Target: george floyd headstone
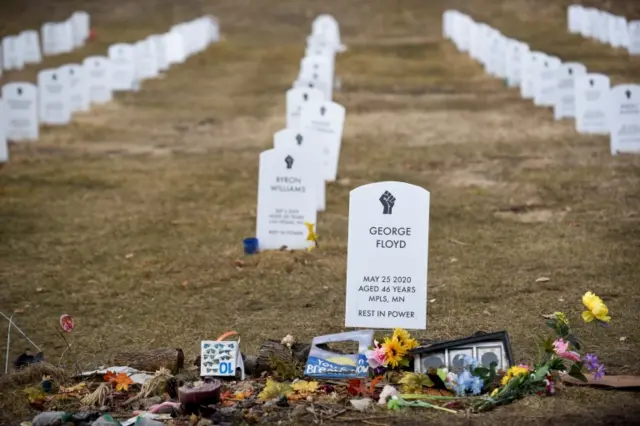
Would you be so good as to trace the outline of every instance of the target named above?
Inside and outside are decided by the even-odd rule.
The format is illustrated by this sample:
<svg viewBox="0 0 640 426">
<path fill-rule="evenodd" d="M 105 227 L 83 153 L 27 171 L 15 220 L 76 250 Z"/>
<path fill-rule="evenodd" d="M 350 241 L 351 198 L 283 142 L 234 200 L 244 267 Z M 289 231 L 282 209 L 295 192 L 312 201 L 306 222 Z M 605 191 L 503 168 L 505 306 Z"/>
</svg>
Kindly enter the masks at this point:
<svg viewBox="0 0 640 426">
<path fill-rule="evenodd" d="M 636 84 L 625 84 L 613 87 L 610 93 L 610 143 L 612 156 L 621 153 L 631 153 L 640 154 L 640 85 Z"/>
<path fill-rule="evenodd" d="M 294 152 L 286 150 L 271 149 L 261 152 L 260 157 L 257 217 L 257 228 L 256 233 L 260 250 L 273 250 L 280 249 L 285 246 L 289 249 L 305 249 L 312 246 L 313 241 L 307 240 L 308 233 L 305 223 L 316 224 L 316 210 L 317 200 L 315 192 L 317 186 L 314 177 L 313 165 L 305 155 L 300 155 L 299 151 Z"/>
<path fill-rule="evenodd" d="M 555 93 L 554 116 L 555 120 L 559 120 L 563 118 L 574 118 L 576 114 L 575 109 L 575 79 L 586 74 L 587 70 L 583 64 L 572 62 L 568 62 L 562 64 L 556 71 L 556 86 Z"/>
<path fill-rule="evenodd" d="M 92 56 L 86 58 L 83 62 L 84 71 L 85 70 L 90 102 L 93 104 L 103 104 L 112 101 L 111 74 L 111 65 L 109 59 L 103 56 Z"/>
<path fill-rule="evenodd" d="M 86 74 L 83 66 L 78 64 L 68 64 L 60 67 L 60 72 L 67 74 L 69 81 L 69 104 L 71 113 L 80 112 L 85 112 L 90 110 L 90 105 L 89 92 Z"/>
<path fill-rule="evenodd" d="M 113 91 L 129 91 L 134 90 L 136 79 L 136 68 L 134 48 L 131 44 L 119 43 L 110 46 L 107 53 L 111 63 L 111 87 Z"/>
<path fill-rule="evenodd" d="M 300 127 L 306 130 L 306 134 L 308 135 L 311 142 L 319 144 L 323 147 L 323 176 L 326 181 L 336 181 L 340 154 L 343 128 L 345 120 L 345 108 L 341 105 L 334 102 L 326 101 L 311 101 L 304 104 L 301 112 Z"/>
<path fill-rule="evenodd" d="M 610 80 L 608 76 L 601 74 L 590 74 L 581 75 L 575 79 L 575 97 L 576 119 L 576 129 L 579 133 L 608 134 L 610 129 L 608 122 L 608 108 L 610 88 Z"/>
<path fill-rule="evenodd" d="M 2 39 L 2 67 L 6 70 L 19 70 L 23 69 L 25 64 L 24 57 L 24 53 L 23 38 L 18 35 L 14 36 L 7 36 Z"/>
<path fill-rule="evenodd" d="M 554 106 L 556 96 L 555 92 L 557 85 L 556 77 L 558 68 L 563 64 L 559 58 L 552 56 L 546 56 L 538 66 L 536 76 L 534 100 L 535 105 L 542 106 Z"/>
<path fill-rule="evenodd" d="M 59 69 L 47 69 L 38 72 L 38 87 L 39 119 L 40 123 L 48 125 L 67 125 L 71 120 L 69 75 Z"/>
<path fill-rule="evenodd" d="M 316 187 L 317 211 L 325 211 L 325 182 L 322 170 L 322 146 L 319 144 L 314 144 L 307 140 L 308 138 L 305 129 L 293 129 L 287 128 L 279 131 L 274 134 L 274 148 L 278 150 L 289 150 L 292 152 L 300 151 L 300 155 L 306 156 L 312 165 L 311 167 L 314 172 L 314 178 L 317 183 Z"/>
<path fill-rule="evenodd" d="M 358 187 L 350 192 L 347 266 L 346 327 L 426 329 L 428 251 L 430 194 L 423 188 L 403 182 L 379 182 Z"/>
<path fill-rule="evenodd" d="M 147 79 L 158 77 L 158 65 L 155 53 L 155 45 L 153 44 L 147 39 L 138 42 L 134 44 L 136 65 L 136 78 L 140 81 Z"/>
<path fill-rule="evenodd" d="M 40 42 L 38 32 L 35 30 L 28 30 L 21 32 L 20 37 L 22 38 L 23 58 L 25 64 L 37 64 L 42 61 L 42 57 L 40 49 Z"/>
<path fill-rule="evenodd" d="M 287 128 L 299 128 L 300 116 L 303 105 L 308 102 L 319 102 L 324 100 L 324 96 L 323 92 L 315 88 L 300 87 L 289 89 L 286 94 L 286 124 Z"/>
<path fill-rule="evenodd" d="M 2 87 L 2 97 L 4 101 L 4 107 L 6 114 L 6 138 L 15 142 L 22 141 L 37 141 L 39 134 L 38 110 L 37 87 L 31 83 L 16 82 L 7 84 Z"/>
<path fill-rule="evenodd" d="M 535 89 L 536 71 L 538 68 L 538 64 L 542 62 L 547 55 L 542 52 L 536 51 L 531 51 L 524 56 L 524 62 L 522 68 L 522 78 L 520 87 L 521 91 L 521 97 L 524 99 L 533 99 L 535 94 Z"/>
<path fill-rule="evenodd" d="M 640 20 L 636 20 L 628 22 L 628 32 L 627 30 L 629 40 L 628 49 L 629 54 L 635 56 L 640 55 Z"/>
<path fill-rule="evenodd" d="M 4 109 L 4 102 L 2 98 L 0 98 L 0 163 L 6 163 L 9 159 L 9 151 L 6 136 L 6 113 Z"/>
</svg>

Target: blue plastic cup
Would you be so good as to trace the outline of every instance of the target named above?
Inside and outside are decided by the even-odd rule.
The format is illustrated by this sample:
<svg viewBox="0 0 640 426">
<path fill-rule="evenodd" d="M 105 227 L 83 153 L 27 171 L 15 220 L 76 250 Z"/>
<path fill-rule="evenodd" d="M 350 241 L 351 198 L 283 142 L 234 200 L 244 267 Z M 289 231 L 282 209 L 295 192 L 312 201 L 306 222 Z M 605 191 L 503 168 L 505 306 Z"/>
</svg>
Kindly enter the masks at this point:
<svg viewBox="0 0 640 426">
<path fill-rule="evenodd" d="M 251 238 L 245 238 L 243 241 L 244 250 L 245 254 L 254 254 L 258 252 L 259 247 L 258 243 L 258 239 L 254 237 L 249 237 Z"/>
</svg>

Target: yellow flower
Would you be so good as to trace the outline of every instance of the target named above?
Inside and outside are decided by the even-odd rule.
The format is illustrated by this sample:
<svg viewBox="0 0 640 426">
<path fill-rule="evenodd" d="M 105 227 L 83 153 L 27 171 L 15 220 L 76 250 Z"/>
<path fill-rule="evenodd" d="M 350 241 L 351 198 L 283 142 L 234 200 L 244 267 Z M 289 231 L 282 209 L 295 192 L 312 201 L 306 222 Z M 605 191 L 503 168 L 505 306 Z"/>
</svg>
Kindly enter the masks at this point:
<svg viewBox="0 0 640 426">
<path fill-rule="evenodd" d="M 491 393 L 490 395 L 491 397 L 495 397 L 499 392 L 499 388 L 495 388 Z"/>
<path fill-rule="evenodd" d="M 394 336 L 390 338 L 386 336 L 384 342 L 382 345 L 388 364 L 393 368 L 397 367 L 399 363 L 404 357 L 407 351 L 401 344 L 397 337 Z"/>
<path fill-rule="evenodd" d="M 406 330 L 399 328 L 394 329 L 393 338 L 396 338 L 400 344 L 405 350 L 406 352 L 419 346 L 418 342 L 414 339 L 411 336 Z"/>
<path fill-rule="evenodd" d="M 519 366 L 514 366 L 510 368 L 509 369 L 506 375 L 502 377 L 501 383 L 503 386 L 507 384 L 512 378 L 525 374 L 529 374 L 529 369 L 525 367 Z"/>
<path fill-rule="evenodd" d="M 595 319 L 604 322 L 608 322 L 612 319 L 608 314 L 608 309 L 600 297 L 589 291 L 583 295 L 582 299 L 583 303 L 587 309 L 586 311 L 582 312 L 582 317 L 585 322 L 591 322 Z"/>
<path fill-rule="evenodd" d="M 554 314 L 553 314 L 556 320 L 560 323 L 568 326 L 569 324 L 568 319 L 567 321 L 566 315 L 562 312 L 554 312 Z"/>
<path fill-rule="evenodd" d="M 319 247 L 318 241 L 317 240 L 318 236 L 314 230 L 314 224 L 308 222 L 304 222 L 305 226 L 307 227 L 308 233 L 306 240 L 314 242 L 314 247 Z M 312 246 L 308 248 L 309 252 L 312 248 Z"/>
</svg>

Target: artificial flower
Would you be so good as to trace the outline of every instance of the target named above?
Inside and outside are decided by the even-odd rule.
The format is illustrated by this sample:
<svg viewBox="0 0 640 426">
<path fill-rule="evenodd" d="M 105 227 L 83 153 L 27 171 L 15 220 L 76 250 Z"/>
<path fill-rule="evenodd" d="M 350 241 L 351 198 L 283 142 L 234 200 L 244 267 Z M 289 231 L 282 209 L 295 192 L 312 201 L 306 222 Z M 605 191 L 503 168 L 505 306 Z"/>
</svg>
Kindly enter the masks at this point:
<svg viewBox="0 0 640 426">
<path fill-rule="evenodd" d="M 484 383 L 479 377 L 475 376 L 471 379 L 471 383 L 470 390 L 473 395 L 479 395 L 482 391 L 482 390 Z"/>
<path fill-rule="evenodd" d="M 380 347 L 374 348 L 376 349 L 366 351 L 365 354 L 367 358 L 368 364 L 371 368 L 376 369 L 380 367 L 386 367 L 387 363 L 386 354 L 384 349 Z"/>
<path fill-rule="evenodd" d="M 291 348 L 295 342 L 295 338 L 290 334 L 288 334 L 281 340 L 281 344 L 285 345 L 289 348 Z"/>
<path fill-rule="evenodd" d="M 598 358 L 595 354 L 589 353 L 584 356 L 584 361 L 588 371 L 592 372 L 594 376 L 594 380 L 598 380 L 604 377 L 605 369 L 604 364 L 600 363 Z"/>
<path fill-rule="evenodd" d="M 399 391 L 398 393 L 397 389 L 390 385 L 385 385 L 383 389 L 380 394 L 380 397 L 378 403 L 379 405 L 383 405 L 387 404 L 387 400 L 395 396 L 399 396 Z"/>
<path fill-rule="evenodd" d="M 568 360 L 575 361 L 575 362 L 580 361 L 580 356 L 578 353 L 568 350 L 569 343 L 565 341 L 561 338 L 559 338 L 553 342 L 554 352 L 560 357 Z"/>
<path fill-rule="evenodd" d="M 465 355 L 463 359 L 463 366 L 466 368 L 471 368 L 471 370 L 473 370 L 479 366 L 479 361 L 474 358 L 470 356 L 466 355 Z"/>
<path fill-rule="evenodd" d="M 582 317 L 584 321 L 588 323 L 597 320 L 606 323 L 610 322 L 611 318 L 608 314 L 608 309 L 600 297 L 589 291 L 583 295 L 582 300 L 587 310 L 582 312 Z"/>
<path fill-rule="evenodd" d="M 604 364 L 599 364 L 597 368 L 593 371 L 593 376 L 594 380 L 599 380 L 603 378 L 605 374 L 605 368 Z"/>
<path fill-rule="evenodd" d="M 566 315 L 562 312 L 554 312 L 553 317 L 560 323 L 568 326 L 569 324 L 568 319 L 567 321 Z"/>
<path fill-rule="evenodd" d="M 443 380 L 444 383 L 446 388 L 451 391 L 454 391 L 458 381 L 458 375 L 455 373 L 451 372 L 447 372 L 445 380 Z"/>
<path fill-rule="evenodd" d="M 527 366 L 521 365 L 510 367 L 506 375 L 502 377 L 501 383 L 503 386 L 507 384 L 511 379 L 527 373 L 529 372 L 529 368 Z"/>
<path fill-rule="evenodd" d="M 312 241 L 313 242 L 315 247 L 319 246 L 317 239 L 318 237 L 315 231 L 314 230 L 314 223 L 304 222 L 305 226 L 307 227 L 308 233 L 306 240 L 308 241 Z M 312 250 L 312 247 L 309 247 L 308 250 Z"/>
<path fill-rule="evenodd" d="M 397 338 L 401 345 L 408 351 L 415 348 L 419 346 L 418 342 L 414 339 L 411 336 L 406 330 L 399 328 L 394 329 L 393 337 Z"/>
<path fill-rule="evenodd" d="M 384 342 L 382 345 L 388 364 L 393 368 L 397 367 L 406 354 L 407 351 L 405 347 L 402 346 L 398 339 L 395 336 L 390 338 L 386 336 Z"/>
</svg>

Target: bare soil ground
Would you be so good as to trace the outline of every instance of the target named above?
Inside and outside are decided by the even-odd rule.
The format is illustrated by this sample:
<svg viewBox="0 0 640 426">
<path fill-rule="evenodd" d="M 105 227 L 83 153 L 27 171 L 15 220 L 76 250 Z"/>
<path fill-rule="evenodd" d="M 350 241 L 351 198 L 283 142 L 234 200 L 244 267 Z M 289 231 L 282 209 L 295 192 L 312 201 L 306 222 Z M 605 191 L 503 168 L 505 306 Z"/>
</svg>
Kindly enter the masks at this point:
<svg viewBox="0 0 640 426">
<path fill-rule="evenodd" d="M 520 99 L 517 92 L 484 74 L 481 67 L 441 38 L 441 15 L 446 8 L 457 8 L 547 52 L 585 63 L 590 71 L 607 73 L 617 83 L 640 81 L 640 60 L 620 51 L 566 33 L 565 1 L 503 0 L 449 1 L 440 0 L 212 1 L 55 1 L 0 2 L 0 36 L 39 25 L 46 20 L 63 19 L 77 8 L 90 12 L 98 39 L 75 53 L 46 59 L 40 66 L 5 74 L 4 81 L 35 80 L 37 70 L 105 52 L 110 43 L 137 39 L 209 12 L 220 19 L 224 40 L 169 71 L 164 78 L 145 82 L 141 92 L 117 96 L 113 102 L 76 117 L 70 127 L 44 128 L 36 144 L 13 144 L 10 163 L 0 170 L 0 311 L 16 314 L 16 322 L 56 361 L 65 346 L 53 329 L 61 313 L 73 314 L 78 325 L 71 338 L 80 361 L 87 366 L 101 365 L 113 351 L 149 347 L 183 347 L 189 361 L 195 357 L 199 341 L 232 329 L 241 333 L 243 350 L 252 353 L 265 338 L 279 338 L 290 332 L 301 340 L 343 330 L 348 206 L 348 192 L 361 184 L 384 180 L 404 181 L 428 188 L 432 198 L 429 285 L 428 328 L 420 337 L 456 339 L 479 330 L 509 330 L 517 360 L 536 359 L 535 332 L 542 331 L 541 314 L 565 310 L 591 349 L 598 352 L 612 374 L 640 374 L 640 156 L 610 157 L 607 137 L 578 136 L 569 121 L 553 122 L 552 113 Z M 241 240 L 255 233 L 258 153 L 272 145 L 272 134 L 284 126 L 284 93 L 295 78 L 312 18 L 325 11 L 338 18 L 349 51 L 337 58 L 336 71 L 343 84 L 334 99 L 346 107 L 347 115 L 338 182 L 327 187 L 327 209 L 317 220 L 322 249 L 307 253 L 271 252 L 244 259 Z M 640 418 L 638 394 L 573 388 L 553 398 L 531 398 L 487 414 L 463 419 L 421 412 L 390 419 L 384 423 L 575 424 L 631 423 Z M 580 296 L 590 289 L 606 300 L 614 319 L 606 333 L 580 324 Z M 21 395 L 5 393 L 0 399 L 2 424 L 29 416 L 27 406 L 14 403 Z M 636 0 L 585 2 L 639 19 L 640 7 Z M 11 360 L 29 345 L 13 332 Z"/>
</svg>

